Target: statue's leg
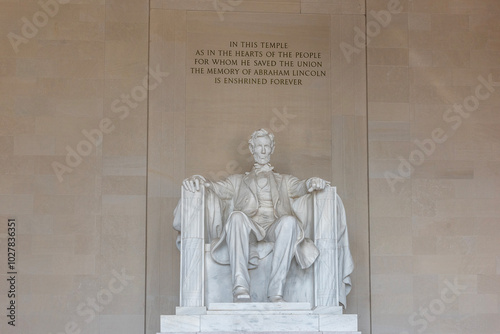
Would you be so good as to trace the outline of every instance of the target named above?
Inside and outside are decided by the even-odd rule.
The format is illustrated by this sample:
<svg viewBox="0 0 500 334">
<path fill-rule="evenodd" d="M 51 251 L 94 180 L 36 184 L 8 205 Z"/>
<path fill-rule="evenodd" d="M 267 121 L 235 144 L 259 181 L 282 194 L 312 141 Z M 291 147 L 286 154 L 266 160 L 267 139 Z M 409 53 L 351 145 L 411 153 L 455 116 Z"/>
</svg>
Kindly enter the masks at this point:
<svg viewBox="0 0 500 334">
<path fill-rule="evenodd" d="M 274 246 L 270 280 L 268 288 L 268 296 L 271 301 L 282 301 L 283 293 L 287 274 L 289 270 L 291 261 L 294 255 L 294 250 L 298 234 L 300 230 L 297 218 L 290 216 L 282 216 L 269 228 L 267 237 L 270 241 L 274 241 Z"/>
<path fill-rule="evenodd" d="M 226 241 L 228 245 L 230 265 L 232 273 L 233 283 L 233 293 L 236 298 L 249 299 L 250 279 L 248 269 L 250 235 L 251 231 L 249 218 L 243 212 L 232 212 L 225 227 L 226 231 Z"/>
</svg>

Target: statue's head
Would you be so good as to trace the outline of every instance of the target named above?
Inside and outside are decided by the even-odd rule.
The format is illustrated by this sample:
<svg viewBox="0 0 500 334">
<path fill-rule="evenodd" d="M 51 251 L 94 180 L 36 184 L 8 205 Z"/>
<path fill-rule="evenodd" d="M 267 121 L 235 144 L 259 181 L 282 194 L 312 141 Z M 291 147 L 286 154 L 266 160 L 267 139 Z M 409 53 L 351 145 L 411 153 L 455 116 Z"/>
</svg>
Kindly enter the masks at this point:
<svg viewBox="0 0 500 334">
<path fill-rule="evenodd" d="M 269 163 L 271 155 L 274 151 L 274 145 L 275 147 L 274 138 L 274 134 L 270 133 L 264 129 L 261 129 L 254 132 L 251 137 L 249 141 L 249 149 L 253 156 L 256 163 L 263 165 Z"/>
</svg>

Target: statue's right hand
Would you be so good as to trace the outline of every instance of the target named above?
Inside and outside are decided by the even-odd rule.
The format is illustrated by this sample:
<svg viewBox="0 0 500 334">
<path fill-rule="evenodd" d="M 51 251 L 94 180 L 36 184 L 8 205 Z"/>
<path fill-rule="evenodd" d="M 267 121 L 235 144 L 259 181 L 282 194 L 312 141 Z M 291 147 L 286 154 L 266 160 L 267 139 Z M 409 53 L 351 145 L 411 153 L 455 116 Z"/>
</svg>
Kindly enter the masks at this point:
<svg viewBox="0 0 500 334">
<path fill-rule="evenodd" d="M 208 184 L 206 180 L 203 176 L 199 175 L 195 175 L 193 176 L 188 178 L 183 181 L 183 185 L 184 189 L 189 191 L 192 192 L 199 191 L 201 185 L 205 186 L 209 185 Z"/>
</svg>

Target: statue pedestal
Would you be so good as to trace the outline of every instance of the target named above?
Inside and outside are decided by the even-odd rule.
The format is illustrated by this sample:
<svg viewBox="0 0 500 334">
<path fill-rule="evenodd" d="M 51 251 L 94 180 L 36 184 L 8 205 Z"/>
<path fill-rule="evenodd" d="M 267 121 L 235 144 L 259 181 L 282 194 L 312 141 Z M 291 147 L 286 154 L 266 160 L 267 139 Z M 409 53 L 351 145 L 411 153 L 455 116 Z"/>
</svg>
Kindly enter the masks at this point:
<svg viewBox="0 0 500 334">
<path fill-rule="evenodd" d="M 310 303 L 210 303 L 207 309 L 203 307 L 178 307 L 175 315 L 161 315 L 161 333 L 201 333 L 236 332 L 259 333 L 267 332 L 280 333 L 318 333 L 323 332 L 331 334 L 361 334 L 357 330 L 357 315 L 343 315 L 341 306 L 321 307 L 311 309 Z"/>
</svg>

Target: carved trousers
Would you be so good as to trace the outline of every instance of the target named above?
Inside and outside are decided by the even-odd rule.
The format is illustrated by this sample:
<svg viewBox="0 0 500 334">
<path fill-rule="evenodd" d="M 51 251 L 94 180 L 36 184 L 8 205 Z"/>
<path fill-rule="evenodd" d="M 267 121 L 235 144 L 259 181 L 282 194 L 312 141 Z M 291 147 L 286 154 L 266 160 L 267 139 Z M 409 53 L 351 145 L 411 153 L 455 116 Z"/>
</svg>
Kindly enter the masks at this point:
<svg viewBox="0 0 500 334">
<path fill-rule="evenodd" d="M 271 254 L 272 258 L 271 271 L 268 289 L 268 297 L 275 296 L 283 296 L 285 282 L 292 258 L 293 258 L 300 229 L 298 219 L 292 216 L 282 216 L 271 225 L 266 232 L 265 240 L 274 242 L 273 252 Z M 250 249 L 251 235 L 254 229 L 252 225 L 256 224 L 243 212 L 236 211 L 231 214 L 226 225 L 226 240 L 229 250 L 229 257 L 233 280 L 233 290 L 239 286 L 250 290 L 250 279 L 248 269 L 248 264 Z"/>
</svg>

